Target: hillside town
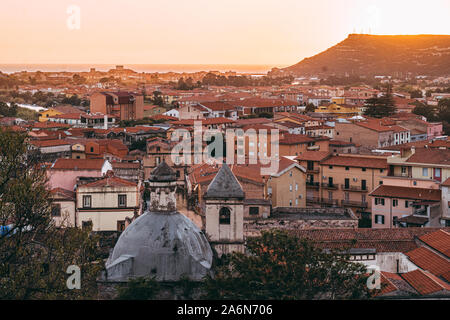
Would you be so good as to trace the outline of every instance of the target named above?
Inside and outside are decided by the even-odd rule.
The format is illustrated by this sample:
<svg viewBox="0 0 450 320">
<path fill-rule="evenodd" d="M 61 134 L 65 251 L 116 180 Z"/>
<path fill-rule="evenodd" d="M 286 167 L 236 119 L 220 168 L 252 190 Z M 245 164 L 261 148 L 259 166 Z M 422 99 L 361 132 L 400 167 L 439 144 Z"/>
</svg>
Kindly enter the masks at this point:
<svg viewBox="0 0 450 320">
<path fill-rule="evenodd" d="M 12 75 L 16 81 L 29 84 L 15 84 L 16 98 L 4 102 L 26 108 L 23 96 L 33 96 L 38 92 L 64 96 L 69 103 L 56 103 L 50 99 L 32 117 L 0 116 L 1 129 L 25 134 L 29 149 L 39 155 L 39 163 L 46 171 L 52 202 L 52 219 L 58 228 L 78 228 L 115 238 L 107 250 L 114 250 L 107 263 L 105 282 L 122 280 L 137 270 L 133 264 L 146 263 L 141 251 L 131 254 L 140 244 L 137 239 L 139 225 L 154 228 L 162 221 L 143 220 L 145 212 L 178 212 L 180 223 L 200 234 L 202 251 L 195 253 L 205 257 L 201 266 L 186 266 L 196 279 L 211 269 L 211 246 L 219 255 L 244 251 L 245 240 L 272 229 L 286 230 L 303 239 L 309 239 L 321 249 L 346 250 L 353 261 L 380 268 L 384 288 L 378 297 L 450 297 L 450 146 L 448 118 L 427 117 L 417 110 L 429 108 L 448 116 L 450 93 L 437 92 L 435 83 L 449 83 L 449 79 L 419 78 L 408 92 L 392 78 L 379 79 L 376 86 L 362 84 L 357 86 L 325 85 L 314 79 L 287 78 L 260 86 L 251 75 L 210 73 L 146 75 L 118 66 L 108 72 L 61 73 L 23 72 Z M 186 148 L 181 156 L 174 152 L 182 137 L 195 137 L 198 129 L 223 138 L 222 145 L 201 136 L 199 144 Z M 181 277 L 180 271 L 160 270 L 175 267 L 159 262 L 157 276 L 164 281 Z M 248 85 L 230 85 L 240 77 L 247 79 Z M 244 133 L 230 138 L 228 131 Z M 222 77 L 227 80 L 222 85 L 214 84 Z M 373 112 L 384 107 L 384 114 Z M 126 236 L 114 244 L 121 234 Z"/>
</svg>

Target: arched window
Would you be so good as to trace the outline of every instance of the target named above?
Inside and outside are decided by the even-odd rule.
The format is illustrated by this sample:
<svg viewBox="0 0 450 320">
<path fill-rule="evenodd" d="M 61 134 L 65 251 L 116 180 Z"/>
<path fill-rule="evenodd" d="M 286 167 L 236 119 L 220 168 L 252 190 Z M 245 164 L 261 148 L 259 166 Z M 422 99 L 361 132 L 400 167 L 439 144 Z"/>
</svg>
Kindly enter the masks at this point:
<svg viewBox="0 0 450 320">
<path fill-rule="evenodd" d="M 231 217 L 230 209 L 226 208 L 227 207 L 223 207 L 220 209 L 219 216 L 219 224 L 224 225 L 229 225 L 230 223 L 230 215 Z"/>
</svg>

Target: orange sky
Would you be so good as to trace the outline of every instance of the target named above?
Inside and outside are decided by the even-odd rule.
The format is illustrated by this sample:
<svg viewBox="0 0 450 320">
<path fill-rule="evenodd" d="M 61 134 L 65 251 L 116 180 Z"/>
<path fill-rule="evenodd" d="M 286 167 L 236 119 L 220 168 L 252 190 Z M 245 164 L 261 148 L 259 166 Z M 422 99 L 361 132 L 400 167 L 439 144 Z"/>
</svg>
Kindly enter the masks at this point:
<svg viewBox="0 0 450 320">
<path fill-rule="evenodd" d="M 450 23 L 448 19 L 450 8 L 449 0 L 278 0 L 88 0 L 0 0 L 0 63 L 76 63 L 133 64 L 255 64 L 288 65 L 315 54 L 341 41 L 352 31 L 377 34 L 450 34 Z M 67 26 L 67 8 L 71 5 L 77 5 L 81 11 L 80 30 L 70 30 Z"/>
</svg>

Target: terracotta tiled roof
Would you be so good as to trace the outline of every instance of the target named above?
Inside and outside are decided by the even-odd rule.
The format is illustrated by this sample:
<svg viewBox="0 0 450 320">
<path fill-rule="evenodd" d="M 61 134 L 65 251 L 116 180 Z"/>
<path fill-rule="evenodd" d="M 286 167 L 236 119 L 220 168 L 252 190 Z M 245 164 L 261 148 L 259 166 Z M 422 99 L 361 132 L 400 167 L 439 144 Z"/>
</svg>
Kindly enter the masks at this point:
<svg viewBox="0 0 450 320">
<path fill-rule="evenodd" d="M 422 295 L 427 295 L 443 291 L 450 291 L 450 286 L 439 279 L 438 279 L 428 272 L 418 269 L 417 270 L 402 274 L 402 278 L 406 280 L 410 285 Z"/>
<path fill-rule="evenodd" d="M 429 201 L 441 201 L 441 190 L 409 187 L 405 187 L 385 185 L 379 185 L 369 196 L 376 197 L 380 197 L 395 198 L 416 200 Z"/>
<path fill-rule="evenodd" d="M 438 230 L 438 231 L 421 236 L 419 239 L 424 242 L 429 246 L 443 254 L 448 257 L 450 257 L 450 233 L 446 231 L 442 230 Z"/>
<path fill-rule="evenodd" d="M 63 140 L 41 140 L 37 141 L 31 141 L 30 144 L 40 148 L 50 147 L 66 145 L 70 145 L 71 144 L 67 141 Z"/>
<path fill-rule="evenodd" d="M 444 181 L 441 185 L 441 186 L 450 187 L 450 178 L 448 178 L 448 179 Z"/>
<path fill-rule="evenodd" d="M 113 176 L 110 176 L 90 183 L 85 184 L 79 187 L 85 187 L 89 188 L 94 187 L 137 187 L 137 184 L 133 182 Z"/>
<path fill-rule="evenodd" d="M 61 188 L 56 188 L 51 190 L 51 194 L 52 194 L 54 198 L 59 199 L 71 200 L 75 200 L 75 192 Z"/>
<path fill-rule="evenodd" d="M 437 276 L 441 277 L 441 276 L 449 274 L 450 270 L 450 262 L 446 259 L 436 254 L 427 248 L 423 247 L 418 248 L 406 253 L 406 254 L 412 262 L 421 268 L 425 270 L 429 271 Z M 446 279 L 446 280 L 450 282 L 450 279 Z"/>
<path fill-rule="evenodd" d="M 188 119 L 169 122 L 173 125 L 175 125 L 194 126 L 194 122 L 199 122 L 203 125 L 225 124 L 235 123 L 236 122 L 230 119 L 221 117 L 216 117 L 218 118 L 211 118 L 200 120 Z"/>
<path fill-rule="evenodd" d="M 174 121 L 176 121 L 178 120 L 178 118 L 162 114 L 157 114 L 159 115 L 155 115 L 151 117 L 151 119 L 156 120 Z"/>
<path fill-rule="evenodd" d="M 72 126 L 68 124 L 56 123 L 48 121 L 45 122 L 37 122 L 33 124 L 33 128 L 38 128 L 42 129 L 51 128 L 64 128 Z"/>
<path fill-rule="evenodd" d="M 304 152 L 296 158 L 296 160 L 305 161 L 321 161 L 323 160 L 330 155 L 330 153 L 326 151 L 308 151 Z"/>
<path fill-rule="evenodd" d="M 315 139 L 305 135 L 291 134 L 286 134 L 285 133 L 284 138 L 280 139 L 279 144 L 285 145 L 289 145 L 302 144 L 313 142 L 315 141 Z"/>
<path fill-rule="evenodd" d="M 251 98 L 249 99 L 239 100 L 231 102 L 236 106 L 249 107 L 263 107 L 268 108 L 273 107 L 288 106 L 292 106 L 299 105 L 298 101 L 289 100 L 269 99 L 255 98 Z"/>
<path fill-rule="evenodd" d="M 344 166 L 362 168 L 385 169 L 389 167 L 388 166 L 386 158 L 358 157 L 349 156 L 341 155 L 337 155 L 329 158 L 321 162 L 321 164 L 325 165 Z"/>
<path fill-rule="evenodd" d="M 130 162 L 112 162 L 111 164 L 114 170 L 115 168 L 122 169 L 139 169 L 140 167 L 140 163 Z"/>
<path fill-rule="evenodd" d="M 424 148 L 422 149 L 416 149 L 415 153 L 411 156 L 410 156 L 406 162 L 411 163 L 422 163 L 431 164 L 446 165 L 450 165 L 450 149 L 440 149 L 432 148 L 430 149 Z"/>
<path fill-rule="evenodd" d="M 57 159 L 52 167 L 52 169 L 61 170 L 101 170 L 106 160 L 102 159 Z"/>
<path fill-rule="evenodd" d="M 75 113 L 63 114 L 52 116 L 51 116 L 48 118 L 61 119 L 70 119 L 79 120 L 83 112 L 79 111 L 81 112 Z"/>
<path fill-rule="evenodd" d="M 235 107 L 225 102 L 215 101 L 213 102 L 205 102 L 199 103 L 203 106 L 214 111 L 220 111 L 235 110 Z"/>
<path fill-rule="evenodd" d="M 236 125 L 241 126 L 243 126 L 255 124 L 264 124 L 271 123 L 271 120 L 266 118 L 252 118 L 250 119 L 240 119 L 236 121 Z"/>
<path fill-rule="evenodd" d="M 401 252 L 405 253 L 413 250 L 417 248 L 415 237 L 419 237 L 426 234 L 439 230 L 438 228 L 398 228 L 396 229 L 329 229 L 307 230 L 297 230 L 292 232 L 299 237 L 309 239 L 319 247 L 333 249 L 356 248 L 374 248 L 379 252 Z M 450 228 L 444 228 L 448 232 Z"/>
</svg>

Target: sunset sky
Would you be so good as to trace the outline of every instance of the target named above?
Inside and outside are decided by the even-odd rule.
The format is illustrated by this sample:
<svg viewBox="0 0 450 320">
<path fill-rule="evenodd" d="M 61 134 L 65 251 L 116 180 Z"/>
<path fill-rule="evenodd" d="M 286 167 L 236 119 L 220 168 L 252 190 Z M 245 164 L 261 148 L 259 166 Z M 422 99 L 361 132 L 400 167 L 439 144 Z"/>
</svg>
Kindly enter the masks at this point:
<svg viewBox="0 0 450 320">
<path fill-rule="evenodd" d="M 257 64 L 288 65 L 315 54 L 341 41 L 352 31 L 377 34 L 450 34 L 450 24 L 448 18 L 450 11 L 450 0 L 333 0 L 226 0 L 68 0 L 0 0 L 0 63 L 84 63 L 141 64 Z M 80 7 L 80 29 L 71 30 L 67 25 L 68 16 L 67 9 L 71 4 Z"/>
</svg>

